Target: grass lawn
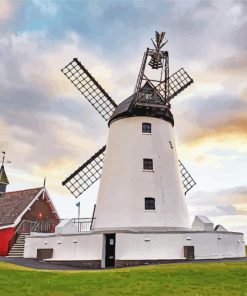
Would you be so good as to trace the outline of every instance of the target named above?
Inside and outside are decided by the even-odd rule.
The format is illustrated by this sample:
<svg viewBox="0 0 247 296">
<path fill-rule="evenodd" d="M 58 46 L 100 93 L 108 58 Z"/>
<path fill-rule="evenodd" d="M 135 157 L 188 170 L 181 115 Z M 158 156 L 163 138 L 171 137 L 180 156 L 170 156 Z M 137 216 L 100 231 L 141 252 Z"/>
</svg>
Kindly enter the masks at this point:
<svg viewBox="0 0 247 296">
<path fill-rule="evenodd" d="M 211 263 L 198 263 L 178 264 L 147 266 L 110 270 L 90 271 L 61 271 L 35 270 L 18 266 L 0 261 L 0 295 L 3 296 L 9 295 L 14 296 L 24 295 L 41 296 L 64 296 L 73 295 L 77 296 L 104 295 L 196 295 L 205 295 L 209 296 L 214 295 L 247 295 L 247 262 Z"/>
</svg>

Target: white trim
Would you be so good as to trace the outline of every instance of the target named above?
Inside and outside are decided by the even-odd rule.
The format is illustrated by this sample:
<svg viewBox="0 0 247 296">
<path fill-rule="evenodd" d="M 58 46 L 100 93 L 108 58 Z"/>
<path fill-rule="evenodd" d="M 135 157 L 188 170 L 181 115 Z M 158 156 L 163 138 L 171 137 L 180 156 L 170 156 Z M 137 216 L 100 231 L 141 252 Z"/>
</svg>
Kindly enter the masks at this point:
<svg viewBox="0 0 247 296">
<path fill-rule="evenodd" d="M 46 189 L 45 187 L 44 189 L 46 194 L 48 198 L 48 202 L 50 203 L 53 210 L 53 214 L 55 212 L 59 220 L 60 218 L 58 212 L 52 201 L 52 200 L 47 190 Z"/>
<path fill-rule="evenodd" d="M 10 228 L 15 227 L 15 224 L 7 224 L 9 225 L 0 226 L 0 230 Z"/>
<path fill-rule="evenodd" d="M 44 188 L 42 188 L 33 199 L 23 211 L 16 219 L 14 223 L 14 227 L 15 226 L 20 222 L 22 217 L 34 203 L 39 197 L 44 190 Z"/>
</svg>

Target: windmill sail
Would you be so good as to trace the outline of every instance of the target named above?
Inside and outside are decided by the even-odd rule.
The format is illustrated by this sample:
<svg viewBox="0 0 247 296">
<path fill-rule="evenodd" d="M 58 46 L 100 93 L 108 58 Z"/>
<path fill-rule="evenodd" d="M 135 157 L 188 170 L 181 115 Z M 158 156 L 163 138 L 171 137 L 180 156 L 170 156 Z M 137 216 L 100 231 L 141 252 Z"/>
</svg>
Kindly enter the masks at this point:
<svg viewBox="0 0 247 296">
<path fill-rule="evenodd" d="M 90 103 L 100 114 L 107 122 L 110 117 L 117 106 L 116 104 L 109 95 L 100 85 L 95 79 L 79 61 L 75 57 L 72 61 L 61 70 L 63 73 L 73 84 Z"/>
<path fill-rule="evenodd" d="M 172 98 L 173 98 L 181 92 L 191 84 L 193 83 L 193 80 L 183 68 L 181 68 L 169 77 L 169 92 L 167 100 L 166 98 L 166 103 L 169 103 Z M 163 82 L 156 86 L 156 88 L 162 96 L 162 97 L 166 97 L 165 94 L 165 88 L 161 86 L 165 85 L 166 81 L 163 81 Z"/>
<path fill-rule="evenodd" d="M 182 183 L 185 190 L 185 196 L 196 184 L 196 183 L 190 174 L 180 160 L 179 161 L 180 171 L 182 179 Z"/>
<path fill-rule="evenodd" d="M 62 185 L 67 187 L 69 190 L 76 198 L 89 188 L 92 184 L 96 182 L 101 176 L 101 172 L 103 164 L 105 150 L 107 146 L 103 146 L 103 147 L 81 166 L 72 174 L 64 181 L 63 180 Z"/>
</svg>

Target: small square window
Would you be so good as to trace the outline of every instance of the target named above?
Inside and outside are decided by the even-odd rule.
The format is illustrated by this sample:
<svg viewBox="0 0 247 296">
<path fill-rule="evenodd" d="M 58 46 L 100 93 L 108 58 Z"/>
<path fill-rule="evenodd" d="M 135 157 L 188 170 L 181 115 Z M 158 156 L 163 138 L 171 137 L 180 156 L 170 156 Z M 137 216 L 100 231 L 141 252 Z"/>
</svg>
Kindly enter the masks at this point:
<svg viewBox="0 0 247 296">
<path fill-rule="evenodd" d="M 146 170 L 153 170 L 153 160 L 151 159 L 143 159 L 143 169 Z"/>
<path fill-rule="evenodd" d="M 151 133 L 151 123 L 142 123 L 142 133 Z"/>
<path fill-rule="evenodd" d="M 155 200 L 154 198 L 146 197 L 145 200 L 145 210 L 155 210 Z"/>
</svg>

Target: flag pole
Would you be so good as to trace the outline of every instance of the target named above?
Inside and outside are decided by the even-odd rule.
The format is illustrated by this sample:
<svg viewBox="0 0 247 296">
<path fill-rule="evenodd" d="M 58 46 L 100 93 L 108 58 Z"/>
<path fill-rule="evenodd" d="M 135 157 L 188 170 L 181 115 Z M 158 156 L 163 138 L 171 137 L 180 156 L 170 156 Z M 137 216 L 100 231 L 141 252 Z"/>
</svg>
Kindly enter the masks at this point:
<svg viewBox="0 0 247 296">
<path fill-rule="evenodd" d="M 79 223 L 80 215 L 80 202 L 76 203 L 76 205 L 78 208 L 78 221 Z"/>
<path fill-rule="evenodd" d="M 78 209 L 78 222 L 80 218 L 80 204 L 79 202 Z"/>
</svg>

